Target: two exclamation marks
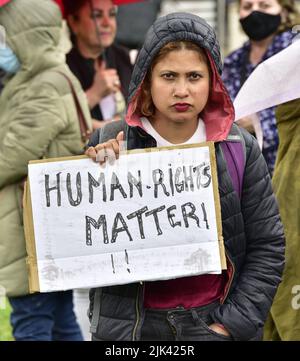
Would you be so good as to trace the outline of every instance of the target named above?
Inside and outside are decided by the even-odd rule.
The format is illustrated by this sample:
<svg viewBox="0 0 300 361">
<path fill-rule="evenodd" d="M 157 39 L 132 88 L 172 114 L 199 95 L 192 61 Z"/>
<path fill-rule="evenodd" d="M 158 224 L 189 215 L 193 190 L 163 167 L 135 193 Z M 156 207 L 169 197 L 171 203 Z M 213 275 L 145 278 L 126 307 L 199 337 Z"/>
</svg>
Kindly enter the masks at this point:
<svg viewBox="0 0 300 361">
<path fill-rule="evenodd" d="M 127 269 L 128 273 L 130 273 L 129 264 L 129 260 L 127 251 L 125 248 L 125 260 L 128 266 Z M 111 255 L 111 260 L 113 272 L 115 274 L 116 272 L 115 271 L 114 258 L 112 253 Z"/>
</svg>

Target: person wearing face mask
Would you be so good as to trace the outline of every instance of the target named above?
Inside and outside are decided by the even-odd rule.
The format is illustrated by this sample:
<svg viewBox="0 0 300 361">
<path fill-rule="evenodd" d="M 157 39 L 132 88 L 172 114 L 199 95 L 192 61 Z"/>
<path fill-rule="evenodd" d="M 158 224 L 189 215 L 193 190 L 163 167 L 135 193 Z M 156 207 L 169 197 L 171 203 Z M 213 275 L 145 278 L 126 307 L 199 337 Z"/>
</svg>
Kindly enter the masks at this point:
<svg viewBox="0 0 300 361">
<path fill-rule="evenodd" d="M 3 73 L 3 78 L 5 73 L 9 75 L 16 74 L 20 67 L 20 63 L 17 57 L 10 47 L 8 45 L 4 45 L 4 46 L 0 48 L 0 68 L 2 69 Z"/>
<path fill-rule="evenodd" d="M 58 7 L 52 0 L 0 0 L 0 23 L 6 34 L 5 41 L 0 48 L 0 68 L 4 73 L 4 87 L 0 96 L 0 277 L 0 285 L 4 288 L 12 309 L 10 320 L 14 338 L 18 341 L 78 341 L 83 339 L 73 309 L 73 291 L 29 294 L 29 288 L 22 202 L 29 161 L 38 159 L 80 155 L 84 145 L 84 135 L 93 128 L 85 95 L 77 80 L 66 65 L 64 56 L 58 48 L 62 25 L 62 18 Z M 82 129 L 81 116 L 86 120 L 86 129 Z M 81 107 L 81 115 L 77 112 Z"/>
<path fill-rule="evenodd" d="M 132 68 L 128 50 L 124 47 L 114 44 L 117 28 L 116 15 L 118 10 L 111 0 L 80 0 L 76 1 L 70 0 L 63 0 L 68 25 L 71 32 L 71 38 L 73 47 L 67 57 L 67 62 L 71 70 L 79 80 L 87 96 L 92 118 L 94 119 L 93 126 L 95 128 L 101 127 L 106 123 L 117 118 L 121 114 L 125 111 L 125 99 L 127 95 Z"/>
<path fill-rule="evenodd" d="M 243 29 L 249 39 L 243 46 L 226 57 L 224 63 L 223 80 L 233 101 L 246 80 L 258 64 L 274 55 L 290 45 L 294 35 L 291 30 L 294 24 L 300 23 L 295 6 L 294 0 L 239 0 L 239 8 L 240 22 Z M 279 141 L 276 124 L 274 108 L 269 108 L 260 112 L 257 116 L 262 129 L 263 139 L 263 147 L 262 151 L 268 166 L 271 175 L 273 174 L 277 150 Z M 238 123 L 252 133 L 254 133 L 252 116 L 242 119 Z"/>
<path fill-rule="evenodd" d="M 17 72 L 20 66 L 20 64 L 16 56 L 12 51 L 7 45 L 2 45 L 4 46 L 0 46 L 0 95 L 4 86 L 4 78 L 8 76 Z"/>
</svg>

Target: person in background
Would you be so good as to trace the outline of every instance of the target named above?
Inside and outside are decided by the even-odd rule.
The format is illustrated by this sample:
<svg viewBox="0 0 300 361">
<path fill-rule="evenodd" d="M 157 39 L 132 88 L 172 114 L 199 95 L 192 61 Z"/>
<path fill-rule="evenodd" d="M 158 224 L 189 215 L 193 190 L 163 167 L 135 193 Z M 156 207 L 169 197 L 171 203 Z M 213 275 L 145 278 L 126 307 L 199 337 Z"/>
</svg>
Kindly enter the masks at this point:
<svg viewBox="0 0 300 361">
<path fill-rule="evenodd" d="M 278 200 L 280 213 L 284 227 L 286 239 L 286 262 L 282 281 L 275 296 L 269 317 L 265 326 L 264 335 L 265 340 L 300 341 L 300 288 L 299 284 L 300 276 L 300 174 L 299 160 L 300 156 L 300 99 L 297 99 L 278 106 L 276 110 L 276 117 L 279 136 L 279 145 L 274 174 L 272 181 L 275 194 Z"/>
<path fill-rule="evenodd" d="M 249 39 L 241 48 L 235 51 L 225 58 L 224 65 L 223 80 L 233 101 L 243 84 L 257 65 L 279 52 L 291 44 L 294 35 L 291 30 L 292 26 L 297 22 L 297 13 L 294 0 L 239 0 L 239 8 L 240 22 L 243 29 Z M 262 151 L 265 158 L 271 175 L 273 174 L 277 150 L 279 141 L 276 124 L 274 108 L 269 108 L 260 112 L 258 115 L 262 130 L 263 136 L 263 147 Z M 240 125 L 252 133 L 255 133 L 251 116 L 238 121 Z"/>
<path fill-rule="evenodd" d="M 71 31 L 71 38 L 73 47 L 67 57 L 67 62 L 71 70 L 78 79 L 86 93 L 93 120 L 93 128 L 102 127 L 105 123 L 119 118 L 125 109 L 125 100 L 127 96 L 132 67 L 127 49 L 114 43 L 117 29 L 116 17 L 117 11 L 117 7 L 113 4 L 112 0 L 77 0 L 79 1 L 64 0 L 65 10 L 68 25 Z"/>
<path fill-rule="evenodd" d="M 128 49 L 115 43 L 115 39 L 117 30 L 117 24 L 116 20 L 117 8 L 111 0 L 64 0 L 63 2 L 67 23 L 70 30 L 73 47 L 66 57 L 70 69 L 80 82 L 86 94 L 88 101 L 94 129 L 98 128 L 112 121 L 118 120 L 125 110 L 125 102 L 128 92 L 128 88 L 132 71 L 132 66 L 129 55 Z M 74 292 L 75 313 L 80 324 L 85 340 L 90 339 L 88 319 L 86 316 L 88 305 L 88 290 L 80 289 Z"/>
<path fill-rule="evenodd" d="M 222 218 L 223 235 L 228 269 L 220 274 L 204 274 L 192 277 L 184 277 L 168 280 L 127 284 L 92 289 L 90 293 L 90 317 L 93 340 L 118 341 L 140 340 L 145 341 L 201 341 L 259 340 L 262 336 L 263 326 L 281 278 L 284 262 L 284 236 L 277 205 L 272 189 L 267 167 L 255 138 L 234 123 L 234 107 L 220 77 L 222 69 L 219 45 L 214 31 L 205 20 L 194 15 L 185 13 L 174 13 L 157 19 L 148 32 L 136 62 L 132 77 L 126 119 L 125 132 L 116 134 L 99 145 L 99 134 L 113 127 L 115 123 L 106 125 L 104 129 L 95 131 L 90 141 L 86 154 L 94 160 L 98 158 L 99 162 L 113 161 L 119 154 L 121 140 L 125 137 L 127 150 L 197 143 L 213 140 L 215 147 Z M 240 197 L 233 185 L 229 165 L 222 154 L 222 143 L 233 129 L 245 145 L 244 173 Z"/>
<path fill-rule="evenodd" d="M 4 6 L 0 6 L 0 24 L 6 29 L 6 46 L 0 49 L 0 67 L 5 73 L 5 85 L 0 97 L 0 276 L 0 284 L 5 290 L 12 308 L 11 321 L 14 339 L 20 341 L 78 341 L 83 339 L 73 309 L 72 291 L 29 294 L 29 284 L 26 260 L 27 256 L 25 242 L 22 202 L 25 182 L 28 174 L 28 161 L 33 160 L 78 155 L 82 153 L 85 131 L 93 129 L 86 98 L 80 84 L 67 67 L 64 56 L 58 49 L 61 31 L 62 19 L 58 6 L 52 0 L 10 0 Z M 72 87 L 86 122 L 86 129 L 81 131 L 78 112 L 75 104 Z"/>
</svg>

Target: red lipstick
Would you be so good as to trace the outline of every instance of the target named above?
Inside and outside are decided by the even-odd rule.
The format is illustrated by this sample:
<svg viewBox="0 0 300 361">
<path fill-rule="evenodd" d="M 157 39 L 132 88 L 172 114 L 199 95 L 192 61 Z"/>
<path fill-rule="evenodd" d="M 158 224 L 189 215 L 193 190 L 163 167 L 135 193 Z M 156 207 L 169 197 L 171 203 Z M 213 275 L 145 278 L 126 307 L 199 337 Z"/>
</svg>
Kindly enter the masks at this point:
<svg viewBox="0 0 300 361">
<path fill-rule="evenodd" d="M 174 109 L 175 108 L 177 112 L 185 112 L 190 108 L 190 104 L 186 103 L 177 103 L 174 105 Z"/>
</svg>

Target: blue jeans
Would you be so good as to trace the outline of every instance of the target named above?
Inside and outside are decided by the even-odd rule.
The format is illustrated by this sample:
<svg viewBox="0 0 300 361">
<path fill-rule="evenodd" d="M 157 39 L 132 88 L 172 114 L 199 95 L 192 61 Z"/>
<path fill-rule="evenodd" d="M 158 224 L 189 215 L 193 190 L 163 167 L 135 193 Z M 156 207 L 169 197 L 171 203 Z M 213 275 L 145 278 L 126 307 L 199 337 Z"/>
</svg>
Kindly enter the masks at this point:
<svg viewBox="0 0 300 361">
<path fill-rule="evenodd" d="M 11 322 L 13 329 L 13 334 L 16 341 L 82 341 L 83 339 L 80 329 L 77 323 L 73 308 L 73 298 L 72 291 L 66 291 L 64 292 L 40 293 L 18 297 L 10 297 L 9 301 L 12 307 Z"/>
<path fill-rule="evenodd" d="M 173 309 L 164 310 L 150 309 L 145 309 L 145 318 L 141 333 L 141 340 L 144 341 L 233 341 L 232 336 L 225 336 L 210 329 L 209 326 L 213 321 L 210 316 L 210 313 L 219 305 L 218 301 L 208 305 L 195 308 L 187 309 L 180 307 Z"/>
</svg>

